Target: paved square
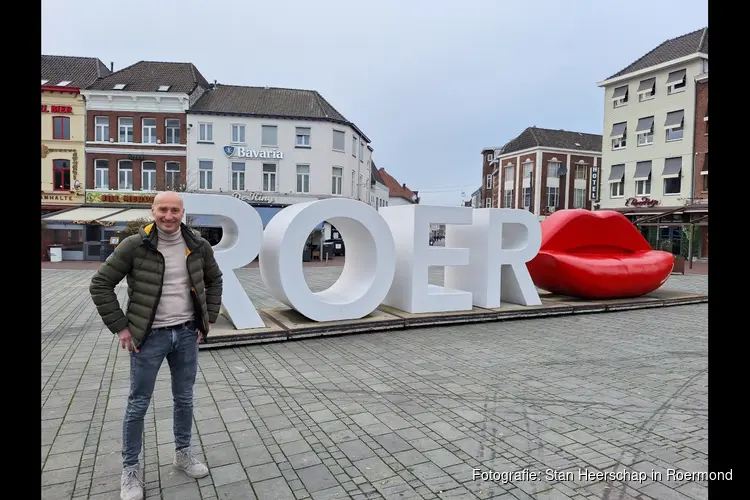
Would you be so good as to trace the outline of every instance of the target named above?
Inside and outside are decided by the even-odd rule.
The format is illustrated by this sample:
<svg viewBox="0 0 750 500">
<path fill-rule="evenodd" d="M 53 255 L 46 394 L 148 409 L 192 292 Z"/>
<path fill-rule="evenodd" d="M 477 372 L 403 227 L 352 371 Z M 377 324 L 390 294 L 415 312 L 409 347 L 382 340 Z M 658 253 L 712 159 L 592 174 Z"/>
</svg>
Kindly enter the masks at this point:
<svg viewBox="0 0 750 500">
<path fill-rule="evenodd" d="M 172 470 L 172 406 L 168 367 L 163 366 L 146 422 L 142 463 L 145 467 L 146 498 L 181 499 L 465 498 L 538 499 L 707 499 L 707 483 L 669 480 L 666 469 L 707 470 L 707 304 L 656 309 L 408 330 L 202 351 L 195 400 L 194 449 L 211 467 L 211 476 L 197 481 Z M 128 358 L 98 317 L 87 292 L 92 270 L 43 270 L 42 287 L 42 499 L 119 499 L 121 424 L 128 391 Z M 236 272 L 257 307 L 281 307 L 265 290 L 257 269 L 241 269 Z M 707 276 L 672 276 L 664 287 L 707 294 Z M 314 291 L 332 284 L 341 268 L 306 268 L 305 272 Z M 598 471 L 627 471 L 628 476 L 606 481 L 592 475 Z M 493 481 L 473 480 L 473 469 L 496 473 Z M 645 471 L 646 480 L 629 480 L 633 471 Z M 431 283 L 441 284 L 442 274 L 432 269 Z M 507 482 L 501 474 L 518 473 Z"/>
</svg>

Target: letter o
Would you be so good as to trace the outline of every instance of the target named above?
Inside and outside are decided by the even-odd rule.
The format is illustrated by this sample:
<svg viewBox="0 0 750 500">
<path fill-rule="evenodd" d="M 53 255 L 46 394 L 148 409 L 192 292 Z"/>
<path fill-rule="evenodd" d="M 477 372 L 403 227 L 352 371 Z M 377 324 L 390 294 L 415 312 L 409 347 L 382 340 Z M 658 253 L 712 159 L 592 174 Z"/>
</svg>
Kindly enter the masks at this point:
<svg viewBox="0 0 750 500">
<path fill-rule="evenodd" d="M 368 315 L 382 303 L 390 289 L 395 271 L 396 256 L 394 239 L 387 223 L 372 207 L 362 202 L 349 199 L 332 198 L 290 205 L 275 215 L 266 226 L 260 252 L 259 261 L 261 276 L 269 291 L 275 298 L 313 321 L 330 321 L 358 319 Z M 332 286 L 320 292 L 313 293 L 305 281 L 301 254 L 310 232 L 323 221 L 329 221 L 341 234 L 347 247 L 346 258 L 342 274 Z"/>
</svg>

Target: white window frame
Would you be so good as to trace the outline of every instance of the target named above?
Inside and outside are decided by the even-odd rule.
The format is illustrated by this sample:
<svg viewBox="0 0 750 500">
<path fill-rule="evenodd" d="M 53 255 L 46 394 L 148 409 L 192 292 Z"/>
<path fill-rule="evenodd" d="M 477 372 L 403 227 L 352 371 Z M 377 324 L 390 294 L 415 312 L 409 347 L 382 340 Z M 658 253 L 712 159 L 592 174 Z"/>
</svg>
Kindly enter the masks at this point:
<svg viewBox="0 0 750 500">
<path fill-rule="evenodd" d="M 514 189 L 512 188 L 510 189 L 505 189 L 503 192 L 503 208 L 513 208 L 514 204 Z"/>
<path fill-rule="evenodd" d="M 165 163 L 165 190 L 172 190 L 176 189 L 180 184 L 180 163 L 175 161 L 169 161 Z M 176 164 L 176 170 L 173 168 Z"/>
<path fill-rule="evenodd" d="M 559 171 L 563 162 L 557 161 L 550 161 L 547 165 L 547 178 L 559 178 Z"/>
<path fill-rule="evenodd" d="M 687 72 L 681 81 L 674 84 L 668 85 L 667 90 L 667 95 L 672 95 L 680 93 L 685 92 L 687 88 Z"/>
<path fill-rule="evenodd" d="M 625 149 L 627 145 L 627 139 L 626 135 L 623 135 L 623 137 L 614 139 L 612 139 L 612 151 Z"/>
<path fill-rule="evenodd" d="M 486 160 L 488 163 L 492 162 L 494 158 L 492 157 L 495 156 L 491 153 L 486 155 Z"/>
<path fill-rule="evenodd" d="M 635 183 L 635 192 L 637 196 L 651 196 L 651 177 L 650 173 L 648 178 L 644 180 L 637 180 Z"/>
<path fill-rule="evenodd" d="M 684 140 L 684 121 L 682 125 L 678 127 L 668 128 L 665 135 L 665 142 L 678 142 Z M 680 132 L 678 136 L 672 135 L 676 132 Z"/>
<path fill-rule="evenodd" d="M 352 156 L 356 158 L 357 156 L 357 152 L 358 138 L 355 136 L 353 136 L 352 139 Z"/>
<path fill-rule="evenodd" d="M 207 159 L 199 160 L 198 164 L 199 174 L 199 190 L 213 190 L 213 160 Z"/>
<path fill-rule="evenodd" d="M 95 142 L 110 142 L 109 118 L 108 116 L 95 116 Z"/>
<path fill-rule="evenodd" d="M 246 162 L 230 162 L 231 180 L 231 191 L 244 191 L 246 188 Z M 235 170 L 235 165 L 242 165 L 242 170 Z"/>
<path fill-rule="evenodd" d="M 157 138 L 157 122 L 156 118 L 146 117 L 142 119 L 142 133 L 141 144 L 156 144 L 158 139 Z M 153 125 L 146 125 L 147 120 L 149 123 L 153 123 Z"/>
<path fill-rule="evenodd" d="M 345 153 L 346 136 L 346 132 L 342 130 L 333 129 L 332 142 L 332 151 L 337 152 Z M 336 137 L 342 137 L 343 145 L 341 149 L 336 149 Z"/>
<path fill-rule="evenodd" d="M 359 159 L 362 164 L 364 161 L 364 147 L 365 145 L 363 141 L 360 141 L 359 145 L 360 149 L 359 154 Z"/>
<path fill-rule="evenodd" d="M 585 180 L 587 179 L 587 175 L 588 167 L 586 164 L 576 164 L 575 167 L 574 180 Z"/>
<path fill-rule="evenodd" d="M 132 144 L 134 140 L 134 118 L 130 117 L 118 117 L 118 142 L 123 143 L 128 143 Z M 124 134 L 126 140 L 122 140 Z M 131 140 L 127 140 L 129 135 Z M 127 121 L 131 122 L 128 126 Z M 118 186 L 119 184 L 119 176 L 118 178 Z"/>
<path fill-rule="evenodd" d="M 180 144 L 181 138 L 181 124 L 179 119 L 173 118 L 166 118 L 165 121 L 165 144 Z M 170 126 L 170 122 L 176 122 L 178 126 Z"/>
<path fill-rule="evenodd" d="M 646 146 L 653 145 L 654 141 L 654 132 L 653 127 L 650 131 L 643 133 L 637 133 L 637 147 L 642 147 Z"/>
<path fill-rule="evenodd" d="M 486 179 L 486 189 L 492 189 L 493 187 L 493 178 L 492 174 L 487 174 Z"/>
<path fill-rule="evenodd" d="M 666 196 L 676 196 L 681 194 L 682 190 L 682 175 L 680 171 L 680 176 L 673 178 L 667 178 L 663 179 L 663 194 Z M 678 191 L 674 192 L 667 192 L 667 184 L 674 179 L 677 179 L 679 182 L 679 187 Z"/>
<path fill-rule="evenodd" d="M 587 202 L 587 188 L 574 188 L 574 193 L 573 208 L 579 208 L 581 209 L 586 208 Z"/>
<path fill-rule="evenodd" d="M 244 124 L 231 124 L 230 133 L 231 140 L 231 144 L 246 144 L 246 128 Z"/>
<path fill-rule="evenodd" d="M 310 164 L 296 164 L 296 193 L 310 193 Z"/>
<path fill-rule="evenodd" d="M 95 189 L 100 190 L 109 190 L 109 160 L 103 159 L 94 159 L 95 183 Z M 107 175 L 105 176 L 100 175 L 103 171 Z M 100 178 L 101 176 L 106 178 L 106 182 L 104 182 L 105 179 Z M 103 161 L 103 164 L 99 163 Z"/>
<path fill-rule="evenodd" d="M 548 186 L 546 188 L 546 203 L 547 201 L 546 207 L 558 208 L 560 199 L 560 187 Z"/>
<path fill-rule="evenodd" d="M 332 195 L 342 195 L 343 181 L 343 167 L 339 166 L 332 166 Z"/>
<path fill-rule="evenodd" d="M 278 181 L 278 164 L 274 163 L 262 163 L 262 171 L 261 186 L 263 192 L 279 192 Z M 273 171 L 265 169 L 267 167 L 273 167 Z"/>
<path fill-rule="evenodd" d="M 296 138 L 295 147 L 300 148 L 311 148 L 311 127 L 300 126 L 295 128 Z"/>
<path fill-rule="evenodd" d="M 213 123 L 207 122 L 203 122 L 199 124 L 199 135 L 198 142 L 205 143 L 213 143 Z"/>
<path fill-rule="evenodd" d="M 486 198 L 485 201 L 485 207 L 488 208 L 492 208 L 492 199 L 490 198 Z"/>
<path fill-rule="evenodd" d="M 261 125 L 261 146 L 266 147 L 278 147 L 278 125 Z M 273 143 L 265 143 L 265 136 L 264 131 L 273 129 L 274 139 Z"/>
<path fill-rule="evenodd" d="M 610 182 L 610 198 L 620 198 L 624 197 L 624 179 L 618 182 Z"/>
<path fill-rule="evenodd" d="M 133 191 L 133 161 L 129 160 L 118 160 L 118 164 L 117 168 L 118 172 L 118 190 L 127 191 Z M 121 181 L 121 173 L 126 173 L 126 179 L 129 177 L 129 188 L 127 182 L 123 184 Z M 123 163 L 129 164 L 131 168 L 123 168 Z M 127 174 L 129 171 L 129 176 Z"/>
<path fill-rule="evenodd" d="M 522 199 L 523 209 L 527 210 L 531 208 L 532 198 L 532 188 L 530 187 L 523 187 L 522 190 Z M 528 199 L 528 205 L 527 202 L 527 197 Z"/>
<path fill-rule="evenodd" d="M 156 161 L 141 161 L 141 191 L 156 191 L 157 187 L 156 184 Z M 152 169 L 143 168 L 147 165 L 153 165 Z M 148 185 L 152 185 L 152 188 L 148 189 L 144 186 Z M 148 183 L 145 181 L 148 179 Z"/>
</svg>

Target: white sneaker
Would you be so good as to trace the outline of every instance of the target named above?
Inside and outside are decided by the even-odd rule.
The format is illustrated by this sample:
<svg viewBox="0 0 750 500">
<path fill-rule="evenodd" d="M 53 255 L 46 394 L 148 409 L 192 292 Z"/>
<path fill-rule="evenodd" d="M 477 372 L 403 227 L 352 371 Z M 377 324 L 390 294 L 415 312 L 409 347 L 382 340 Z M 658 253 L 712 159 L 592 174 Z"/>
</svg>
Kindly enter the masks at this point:
<svg viewBox="0 0 750 500">
<path fill-rule="evenodd" d="M 184 450 L 178 450 L 175 452 L 174 467 L 175 468 L 184 472 L 189 476 L 193 478 L 202 478 L 208 475 L 209 471 L 207 467 L 196 459 L 192 454 L 191 450 L 189 448 Z"/>
<path fill-rule="evenodd" d="M 144 497 L 143 486 L 138 476 L 138 465 L 134 465 L 123 469 L 121 477 L 121 487 L 120 500 L 142 500 Z"/>
</svg>

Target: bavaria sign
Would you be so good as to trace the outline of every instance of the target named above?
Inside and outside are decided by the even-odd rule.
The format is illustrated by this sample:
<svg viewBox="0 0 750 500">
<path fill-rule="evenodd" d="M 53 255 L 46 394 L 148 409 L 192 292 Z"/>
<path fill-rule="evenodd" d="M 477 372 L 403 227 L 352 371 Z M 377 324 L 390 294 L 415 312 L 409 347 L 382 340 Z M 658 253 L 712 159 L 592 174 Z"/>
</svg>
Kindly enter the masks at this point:
<svg viewBox="0 0 750 500">
<path fill-rule="evenodd" d="M 229 146 L 224 146 L 223 151 L 227 157 L 234 157 L 250 159 L 264 159 L 279 160 L 283 159 L 283 152 L 276 150 L 272 150 L 268 151 L 264 150 L 254 150 L 243 147 Z"/>
<path fill-rule="evenodd" d="M 213 247 L 224 281 L 222 300 L 225 311 L 237 329 L 262 328 L 264 323 L 233 271 L 250 263 L 258 256 L 262 280 L 275 298 L 310 319 L 317 322 L 359 319 L 370 314 L 383 304 L 411 313 L 449 312 L 470 310 L 474 307 L 499 308 L 502 301 L 527 306 L 541 305 L 541 301 L 526 265 L 537 255 L 541 245 L 541 225 L 531 212 L 518 209 L 483 208 L 412 205 L 382 207 L 377 211 L 367 204 L 350 199 L 336 198 L 293 204 L 281 210 L 268 223 L 264 231 L 260 216 L 252 206 L 232 196 L 182 193 L 186 214 L 214 216 L 223 228 L 222 240 Z M 334 225 L 347 243 L 347 256 L 341 276 L 329 289 L 314 294 L 305 282 L 301 253 L 311 231 L 324 219 Z M 429 246 L 430 223 L 446 224 L 445 247 Z M 445 266 L 444 287 L 435 286 L 428 283 L 428 266 Z"/>
</svg>

